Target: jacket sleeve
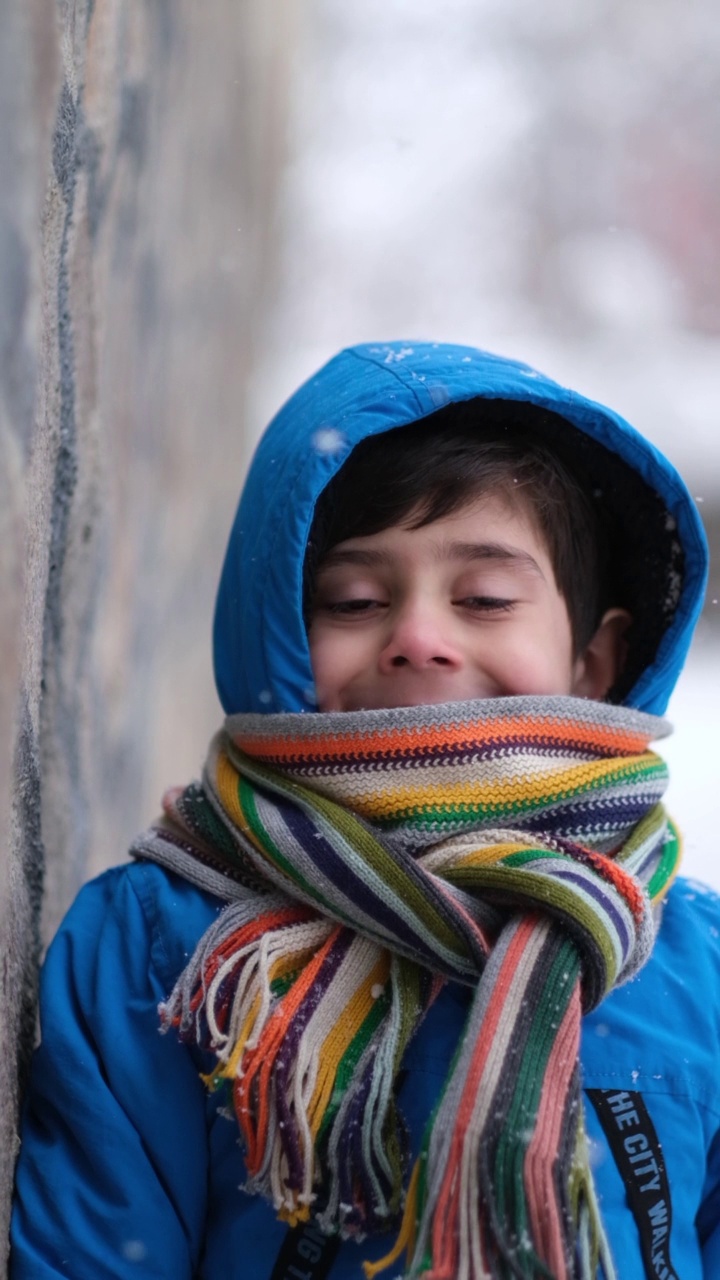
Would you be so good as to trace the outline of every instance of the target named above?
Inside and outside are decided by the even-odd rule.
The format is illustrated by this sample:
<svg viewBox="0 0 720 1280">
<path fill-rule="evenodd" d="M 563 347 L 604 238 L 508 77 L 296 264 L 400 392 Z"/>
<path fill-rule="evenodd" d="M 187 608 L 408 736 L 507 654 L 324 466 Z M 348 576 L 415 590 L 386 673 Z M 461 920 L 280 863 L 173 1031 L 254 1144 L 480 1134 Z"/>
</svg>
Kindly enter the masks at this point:
<svg viewBox="0 0 720 1280">
<path fill-rule="evenodd" d="M 198 1266 L 205 1220 L 208 1155 L 205 1093 L 192 1057 L 172 1036 L 159 1035 L 157 1004 L 167 993 L 161 935 L 153 926 L 151 897 L 142 902 L 143 877 L 120 867 L 84 888 L 48 952 L 41 983 L 41 1043 L 35 1055 L 23 1126 L 12 1227 L 11 1280 L 48 1280 L 60 1276 L 84 1280 L 156 1277 L 189 1280 Z"/>
</svg>

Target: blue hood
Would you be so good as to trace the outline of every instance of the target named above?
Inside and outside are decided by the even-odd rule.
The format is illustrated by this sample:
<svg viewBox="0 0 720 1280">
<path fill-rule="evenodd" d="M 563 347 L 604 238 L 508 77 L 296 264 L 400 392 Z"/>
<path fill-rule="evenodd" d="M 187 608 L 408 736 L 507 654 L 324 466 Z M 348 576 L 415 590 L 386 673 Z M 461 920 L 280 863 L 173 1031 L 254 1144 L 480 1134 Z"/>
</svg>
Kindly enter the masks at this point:
<svg viewBox="0 0 720 1280">
<path fill-rule="evenodd" d="M 274 418 L 259 445 L 249 471 L 231 533 L 218 592 L 214 629 L 215 678 L 225 712 L 314 711 L 312 673 L 303 616 L 303 562 L 316 499 L 360 440 L 421 419 L 448 405 L 480 398 L 530 403 L 555 413 L 625 461 L 660 498 L 675 524 L 684 555 L 683 581 L 677 605 L 655 653 L 624 701 L 629 706 L 662 715 L 686 656 L 703 599 L 707 570 L 707 546 L 696 507 L 681 478 L 668 461 L 617 414 L 555 383 L 527 365 L 469 347 L 431 343 L 362 344 L 342 351 L 297 391 Z"/>
</svg>

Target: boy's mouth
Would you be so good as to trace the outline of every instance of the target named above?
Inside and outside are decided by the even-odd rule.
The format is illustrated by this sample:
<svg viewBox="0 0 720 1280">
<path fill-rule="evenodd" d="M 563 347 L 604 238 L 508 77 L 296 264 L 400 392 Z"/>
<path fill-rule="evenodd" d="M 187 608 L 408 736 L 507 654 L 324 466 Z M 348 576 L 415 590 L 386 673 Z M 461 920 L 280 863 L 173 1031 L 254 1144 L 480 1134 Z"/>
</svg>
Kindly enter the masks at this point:
<svg viewBox="0 0 720 1280">
<path fill-rule="evenodd" d="M 383 689 L 362 691 L 341 698 L 342 705 L 341 709 L 345 711 L 379 710 L 428 705 L 437 705 L 449 702 L 457 702 L 502 696 L 503 690 L 483 687 L 461 688 L 454 682 L 446 682 L 429 681 L 421 686 L 410 687 L 406 685 Z"/>
</svg>

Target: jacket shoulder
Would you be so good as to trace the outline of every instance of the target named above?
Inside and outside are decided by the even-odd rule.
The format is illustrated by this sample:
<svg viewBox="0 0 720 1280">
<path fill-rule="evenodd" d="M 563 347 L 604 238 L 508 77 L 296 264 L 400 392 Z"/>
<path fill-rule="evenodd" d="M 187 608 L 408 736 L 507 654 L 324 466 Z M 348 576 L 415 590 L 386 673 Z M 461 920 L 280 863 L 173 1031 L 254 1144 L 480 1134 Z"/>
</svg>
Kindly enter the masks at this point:
<svg viewBox="0 0 720 1280">
<path fill-rule="evenodd" d="M 59 951 L 74 955 L 87 964 L 101 949 L 107 961 L 109 948 L 121 946 L 124 953 L 145 954 L 163 986 L 169 988 L 185 966 L 199 939 L 226 905 L 222 900 L 196 887 L 170 871 L 148 861 L 133 861 L 109 869 L 83 886 L 65 917 L 49 950 L 49 960 Z"/>
</svg>

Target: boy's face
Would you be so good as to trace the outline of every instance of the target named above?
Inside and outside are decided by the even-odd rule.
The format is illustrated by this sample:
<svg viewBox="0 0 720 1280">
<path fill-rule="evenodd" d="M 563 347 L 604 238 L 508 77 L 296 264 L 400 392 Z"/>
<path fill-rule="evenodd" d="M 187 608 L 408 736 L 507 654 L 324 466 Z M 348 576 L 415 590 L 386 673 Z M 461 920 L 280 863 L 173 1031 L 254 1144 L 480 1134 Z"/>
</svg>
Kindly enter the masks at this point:
<svg viewBox="0 0 720 1280">
<path fill-rule="evenodd" d="M 583 656 L 574 660 L 571 626 L 565 601 L 558 590 L 548 552 L 525 506 L 492 496 L 478 498 L 457 512 L 422 527 L 394 526 L 371 536 L 354 537 L 332 548 L 319 568 L 308 636 L 318 705 L 321 711 L 388 708 L 513 695 L 587 694 L 600 697 L 605 691 L 588 690 Z"/>
</svg>

